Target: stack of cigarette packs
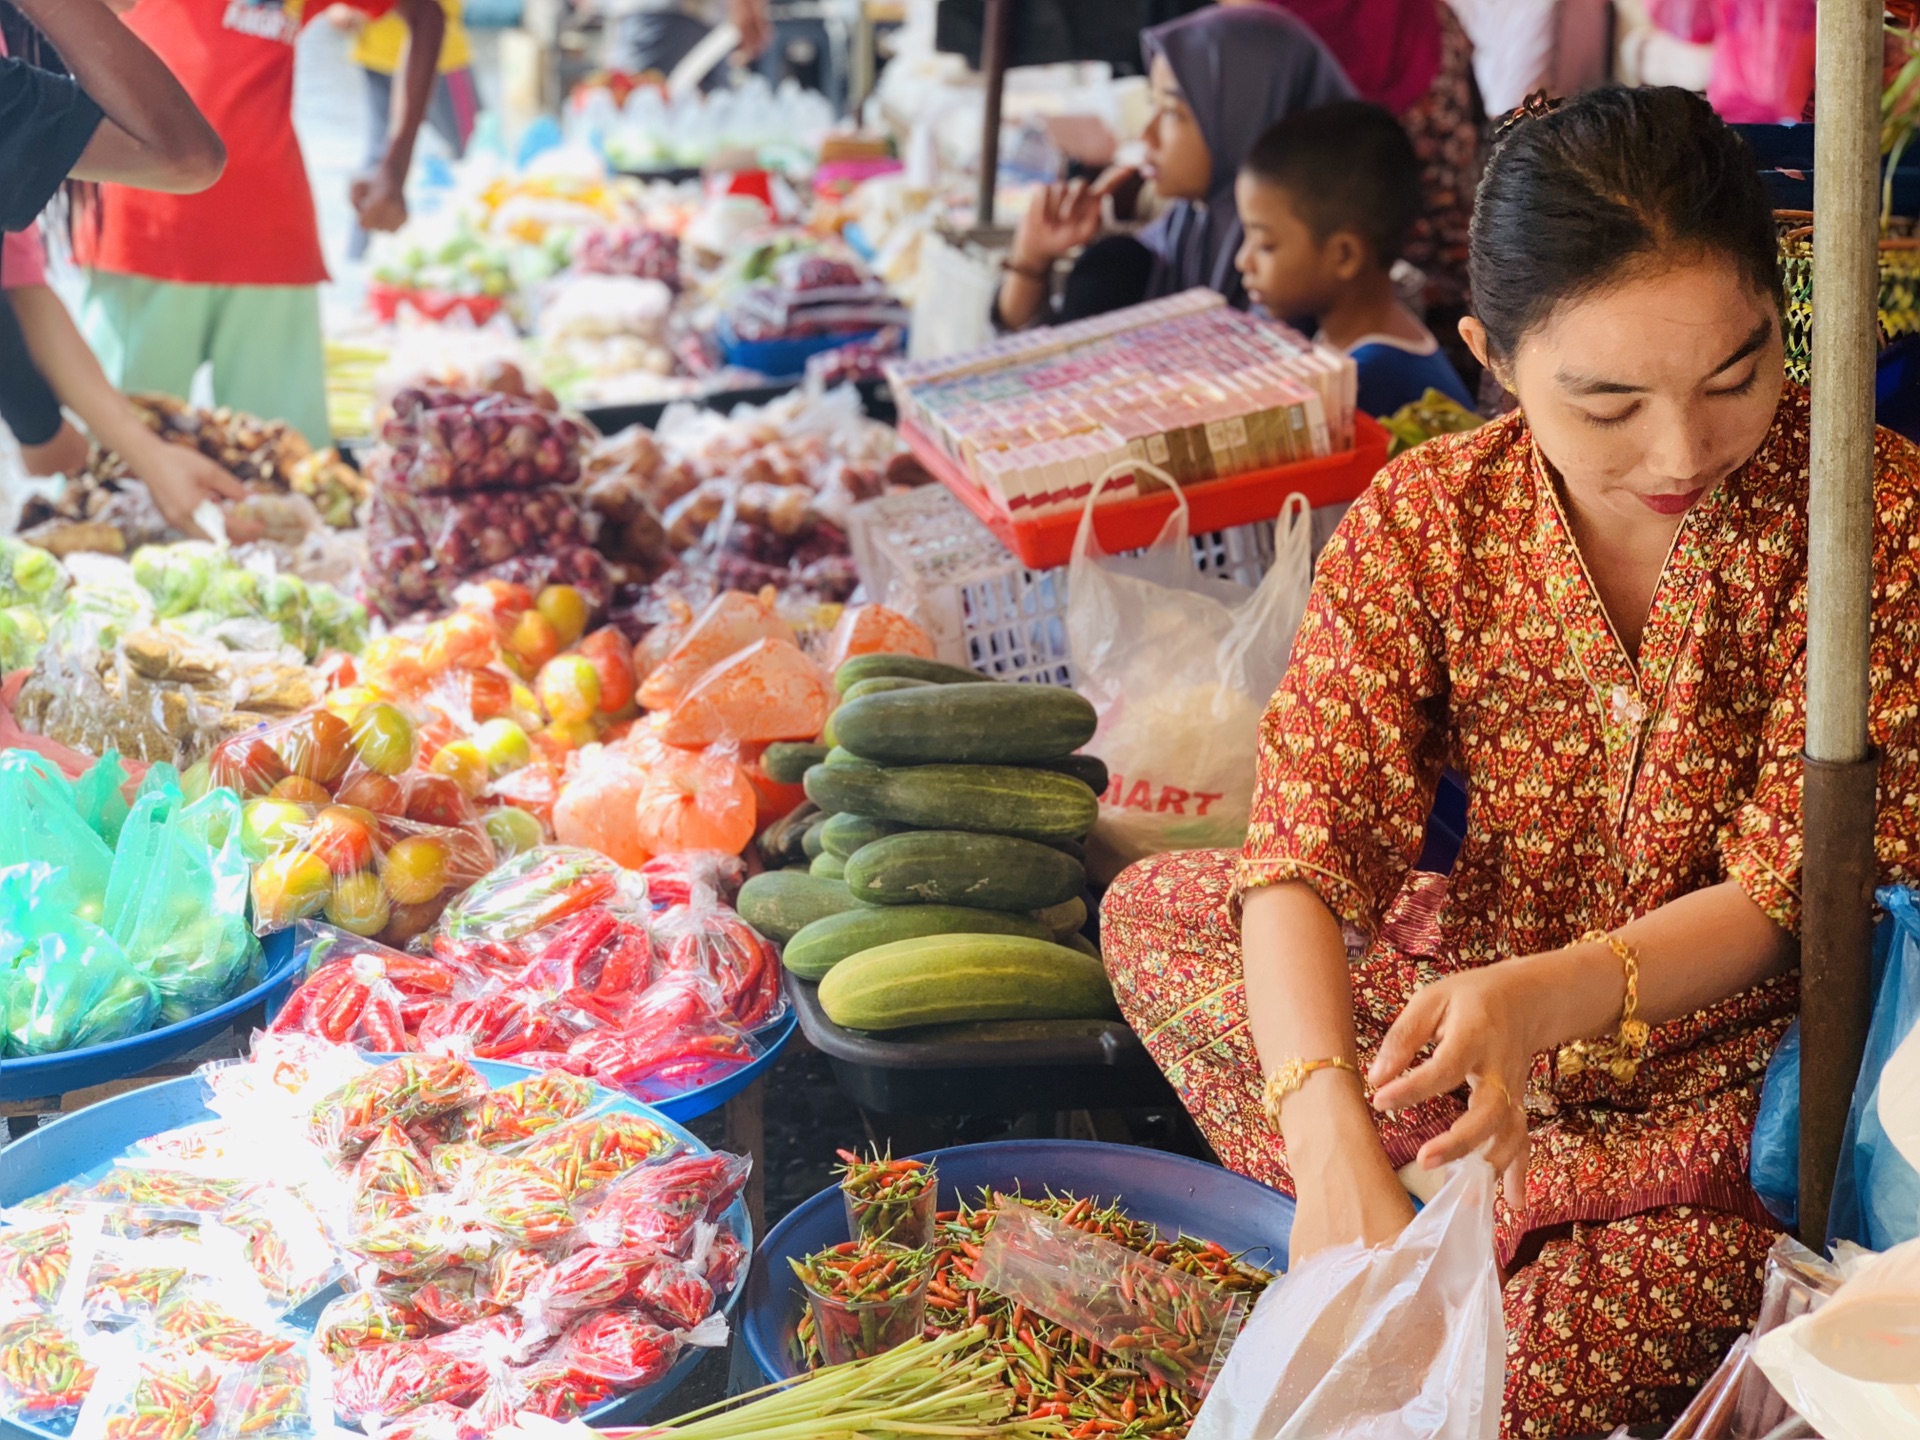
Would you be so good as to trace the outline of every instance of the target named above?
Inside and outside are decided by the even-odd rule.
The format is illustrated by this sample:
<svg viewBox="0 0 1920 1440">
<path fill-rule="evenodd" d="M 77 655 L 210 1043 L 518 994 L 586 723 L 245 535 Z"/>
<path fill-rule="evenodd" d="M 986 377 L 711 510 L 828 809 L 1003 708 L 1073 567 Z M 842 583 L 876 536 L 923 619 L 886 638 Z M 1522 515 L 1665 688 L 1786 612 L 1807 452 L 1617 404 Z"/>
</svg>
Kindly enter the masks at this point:
<svg viewBox="0 0 1920 1440">
<path fill-rule="evenodd" d="M 1255 472 L 1352 449 L 1357 377 L 1353 360 L 1278 323 L 1233 310 L 1215 291 L 1196 289 L 1087 320 L 1005 336 L 980 349 L 941 359 L 897 362 L 886 370 L 902 417 L 1015 520 L 1079 510 L 1103 476 L 1102 502 L 1120 500 L 1166 488 L 1146 464 L 1172 475 L 1182 486 Z"/>
</svg>

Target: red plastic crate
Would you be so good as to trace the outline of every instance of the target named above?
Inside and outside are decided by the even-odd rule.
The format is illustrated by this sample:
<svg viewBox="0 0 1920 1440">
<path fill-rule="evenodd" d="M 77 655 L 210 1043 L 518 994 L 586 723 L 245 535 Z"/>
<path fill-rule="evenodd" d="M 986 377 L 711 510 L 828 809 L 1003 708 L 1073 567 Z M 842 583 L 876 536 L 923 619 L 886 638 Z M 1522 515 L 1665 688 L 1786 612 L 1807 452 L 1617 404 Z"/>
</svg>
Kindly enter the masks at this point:
<svg viewBox="0 0 1920 1440">
<path fill-rule="evenodd" d="M 1277 517 L 1290 493 L 1302 493 L 1313 508 L 1349 502 L 1358 497 L 1387 459 L 1388 435 L 1370 416 L 1355 413 L 1355 448 L 1333 455 L 1187 486 L 1190 534 L 1199 535 Z M 931 440 L 908 422 L 899 431 L 913 454 L 1023 563 L 1036 571 L 1068 564 L 1081 516 L 1080 508 L 1017 522 Z M 1151 545 L 1178 503 L 1168 492 L 1097 504 L 1094 513 L 1094 533 L 1103 551 L 1112 553 Z"/>
</svg>

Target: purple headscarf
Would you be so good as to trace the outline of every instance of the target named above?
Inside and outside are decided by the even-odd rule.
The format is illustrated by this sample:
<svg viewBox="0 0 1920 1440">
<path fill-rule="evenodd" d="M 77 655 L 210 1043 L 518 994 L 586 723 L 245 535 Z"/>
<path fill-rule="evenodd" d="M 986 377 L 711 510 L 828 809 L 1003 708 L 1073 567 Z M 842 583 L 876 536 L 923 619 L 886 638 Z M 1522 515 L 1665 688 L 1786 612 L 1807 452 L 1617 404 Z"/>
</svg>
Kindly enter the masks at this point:
<svg viewBox="0 0 1920 1440">
<path fill-rule="evenodd" d="M 1150 299 L 1202 285 L 1235 299 L 1243 293 L 1233 262 L 1243 236 L 1233 196 L 1234 177 L 1258 136 L 1291 113 L 1356 95 L 1332 54 L 1308 28 L 1282 11 L 1259 6 L 1213 6 L 1142 33 L 1145 62 L 1164 57 L 1193 113 L 1213 159 L 1209 195 L 1205 201 L 1174 201 L 1139 237 L 1158 259 L 1147 291 Z"/>
</svg>

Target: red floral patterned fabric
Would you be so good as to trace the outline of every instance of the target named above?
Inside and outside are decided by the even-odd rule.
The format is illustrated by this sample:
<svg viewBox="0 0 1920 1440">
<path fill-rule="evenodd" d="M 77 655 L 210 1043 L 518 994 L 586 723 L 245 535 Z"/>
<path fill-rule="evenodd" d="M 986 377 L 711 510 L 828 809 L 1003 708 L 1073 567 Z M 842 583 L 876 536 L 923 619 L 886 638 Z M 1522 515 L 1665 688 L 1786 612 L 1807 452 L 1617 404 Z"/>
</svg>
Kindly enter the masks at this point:
<svg viewBox="0 0 1920 1440">
<path fill-rule="evenodd" d="M 1259 781 L 1245 851 L 1160 856 L 1123 874 L 1103 905 L 1103 948 L 1124 1010 L 1220 1155 L 1231 1168 L 1291 1191 L 1283 1148 L 1259 1111 L 1259 1065 L 1246 1029 L 1235 891 L 1288 879 L 1310 884 L 1354 935 L 1354 1009 L 1364 1063 L 1417 986 L 1454 969 L 1562 947 L 1590 928 L 1613 928 L 1691 891 L 1732 879 L 1785 928 L 1797 931 L 1805 656 L 1806 392 L 1790 386 L 1761 450 L 1686 517 L 1656 592 L 1636 661 L 1623 650 L 1587 577 L 1554 483 L 1520 414 L 1423 445 L 1384 469 L 1326 549 L 1286 677 L 1262 724 Z M 1707 1214 L 1735 1267 L 1757 1265 L 1771 1223 L 1747 1183 L 1751 1131 L 1766 1060 L 1797 1004 L 1797 978 L 1787 975 L 1655 1030 L 1638 1078 L 1623 1087 L 1598 1069 L 1564 1079 L 1540 1056 L 1526 1097 L 1533 1148 L 1524 1211 L 1502 1206 L 1496 1221 L 1503 1263 L 1536 1231 L 1571 1225 L 1591 1236 L 1634 1218 Z M 1920 863 L 1920 452 L 1897 435 L 1878 433 L 1871 729 L 1883 755 L 1877 845 L 1883 881 L 1912 879 Z M 1564 1367 L 1579 1392 L 1680 1393 L 1703 1377 L 1618 1384 L 1578 1329 L 1542 1329 L 1540 1304 L 1514 1305 L 1515 1343 L 1542 1376 Z M 1450 881 L 1413 872 L 1441 768 L 1450 764 L 1468 778 L 1468 833 Z M 1460 1112 L 1461 1097 L 1445 1097 L 1381 1122 L 1389 1158 L 1401 1165 Z M 1667 1330 L 1697 1326 L 1688 1308 L 1636 1303 L 1623 1311 L 1628 1332 L 1660 1351 Z M 1690 1283 L 1735 1299 L 1734 1332 L 1752 1318 L 1704 1240 Z M 1603 1235 L 1577 1254 L 1592 1279 L 1598 1251 L 1626 1254 Z M 1647 1415 L 1601 1407 L 1594 1429 Z M 1693 1221 L 1662 1232 L 1684 1252 Z"/>
</svg>

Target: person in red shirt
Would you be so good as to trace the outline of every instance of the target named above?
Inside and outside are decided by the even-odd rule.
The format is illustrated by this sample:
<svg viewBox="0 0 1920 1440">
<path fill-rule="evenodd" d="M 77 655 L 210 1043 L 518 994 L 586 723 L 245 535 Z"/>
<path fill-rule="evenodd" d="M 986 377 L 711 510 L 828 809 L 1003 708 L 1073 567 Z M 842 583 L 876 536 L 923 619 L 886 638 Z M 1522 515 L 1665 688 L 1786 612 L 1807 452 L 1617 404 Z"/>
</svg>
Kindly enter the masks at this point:
<svg viewBox="0 0 1920 1440">
<path fill-rule="evenodd" d="M 97 210 L 76 225 L 76 257 L 88 273 L 81 322 L 109 377 L 122 389 L 186 395 L 202 362 L 211 362 L 216 403 L 292 424 L 317 446 L 328 442 L 318 285 L 326 279 L 313 196 L 292 122 L 295 41 L 327 0 L 137 0 L 124 20 L 172 70 L 227 144 L 227 167 L 220 181 L 202 194 L 174 197 L 103 184 Z M 349 192 L 359 221 L 367 230 L 392 231 L 407 219 L 403 190 L 418 131 L 431 97 L 444 22 L 439 0 L 344 0 L 370 16 L 396 12 L 410 28 L 401 92 L 384 156 Z"/>
</svg>

